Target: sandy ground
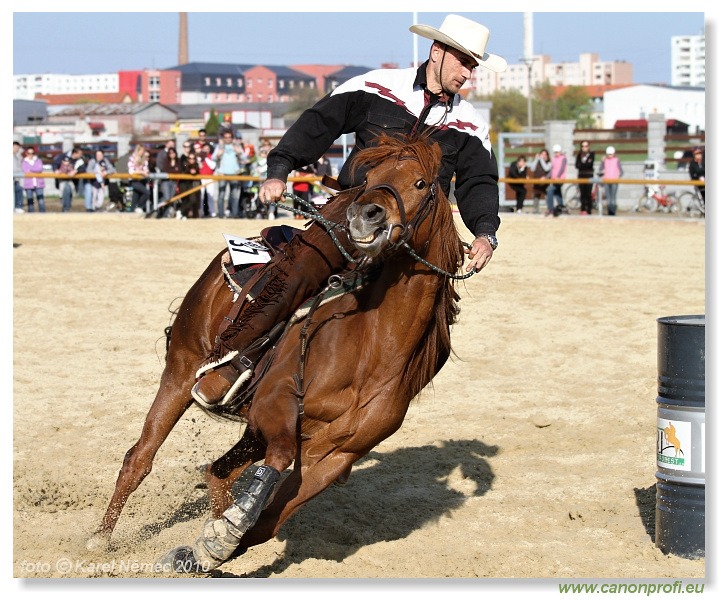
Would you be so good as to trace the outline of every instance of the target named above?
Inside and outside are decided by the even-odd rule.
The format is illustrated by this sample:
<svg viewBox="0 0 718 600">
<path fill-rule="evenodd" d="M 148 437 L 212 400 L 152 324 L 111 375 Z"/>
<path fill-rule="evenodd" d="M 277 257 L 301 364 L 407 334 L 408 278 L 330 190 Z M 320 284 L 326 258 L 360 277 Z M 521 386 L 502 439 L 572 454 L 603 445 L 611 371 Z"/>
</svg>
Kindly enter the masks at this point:
<svg viewBox="0 0 718 600">
<path fill-rule="evenodd" d="M 462 313 L 452 332 L 457 356 L 438 374 L 433 387 L 413 403 L 402 428 L 357 465 L 347 485 L 333 486 L 298 512 L 273 540 L 225 564 L 215 576 L 267 578 L 464 578 L 493 583 L 508 579 L 704 578 L 706 562 L 663 555 L 654 542 L 657 317 L 705 312 L 705 222 L 652 218 L 547 217 L 505 214 L 500 232 L 501 244 L 487 270 L 460 286 Z M 239 437 L 238 425 L 214 421 L 192 406 L 160 450 L 152 472 L 130 500 L 116 530 L 113 551 L 89 553 L 83 546 L 106 508 L 124 454 L 137 439 L 160 377 L 169 304 L 181 297 L 224 243 L 222 233 L 253 236 L 265 222 L 245 221 L 144 219 L 133 214 L 14 214 L 13 305 L 13 576 L 18 578 L 157 577 L 147 567 L 170 548 L 194 541 L 207 514 L 208 501 L 196 468 L 224 453 Z"/>
</svg>

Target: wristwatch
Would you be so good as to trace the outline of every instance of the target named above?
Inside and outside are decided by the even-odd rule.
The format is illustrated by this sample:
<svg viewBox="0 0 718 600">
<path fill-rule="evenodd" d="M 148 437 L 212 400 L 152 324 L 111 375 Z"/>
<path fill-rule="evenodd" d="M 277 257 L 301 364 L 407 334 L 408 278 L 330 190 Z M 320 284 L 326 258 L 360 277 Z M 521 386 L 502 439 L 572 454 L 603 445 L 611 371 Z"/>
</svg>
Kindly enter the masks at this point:
<svg viewBox="0 0 718 600">
<path fill-rule="evenodd" d="M 498 246 L 498 240 L 496 236 L 491 234 L 483 233 L 476 235 L 477 240 L 479 238 L 483 238 L 487 239 L 490 244 L 492 248 L 492 250 L 496 250 Z"/>
</svg>

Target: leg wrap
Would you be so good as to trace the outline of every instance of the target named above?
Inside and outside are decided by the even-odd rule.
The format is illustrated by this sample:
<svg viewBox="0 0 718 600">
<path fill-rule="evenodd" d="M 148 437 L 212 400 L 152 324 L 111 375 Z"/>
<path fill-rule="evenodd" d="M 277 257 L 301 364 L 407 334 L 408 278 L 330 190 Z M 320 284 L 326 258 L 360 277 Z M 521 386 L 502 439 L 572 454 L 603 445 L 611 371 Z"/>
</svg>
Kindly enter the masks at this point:
<svg viewBox="0 0 718 600">
<path fill-rule="evenodd" d="M 280 477 L 280 473 L 274 468 L 267 466 L 260 466 L 250 484 L 224 513 L 220 519 L 214 520 L 210 519 L 205 523 L 202 534 L 197 540 L 193 548 L 193 554 L 196 561 L 205 568 L 215 568 L 227 560 L 238 546 L 241 538 L 251 526 L 255 524 L 261 512 L 268 503 L 275 486 Z"/>
</svg>

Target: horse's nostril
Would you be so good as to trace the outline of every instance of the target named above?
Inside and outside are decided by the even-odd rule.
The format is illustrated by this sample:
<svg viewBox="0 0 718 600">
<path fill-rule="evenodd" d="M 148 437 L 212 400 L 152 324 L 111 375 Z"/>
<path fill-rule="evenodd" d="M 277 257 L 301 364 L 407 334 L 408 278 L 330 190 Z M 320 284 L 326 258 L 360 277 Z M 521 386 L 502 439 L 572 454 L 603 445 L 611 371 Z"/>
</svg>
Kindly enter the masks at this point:
<svg viewBox="0 0 718 600">
<path fill-rule="evenodd" d="M 385 215 L 385 211 L 383 207 L 374 204 L 370 204 L 363 207 L 362 211 L 362 215 L 364 219 L 371 221 L 378 221 L 383 220 Z"/>
</svg>

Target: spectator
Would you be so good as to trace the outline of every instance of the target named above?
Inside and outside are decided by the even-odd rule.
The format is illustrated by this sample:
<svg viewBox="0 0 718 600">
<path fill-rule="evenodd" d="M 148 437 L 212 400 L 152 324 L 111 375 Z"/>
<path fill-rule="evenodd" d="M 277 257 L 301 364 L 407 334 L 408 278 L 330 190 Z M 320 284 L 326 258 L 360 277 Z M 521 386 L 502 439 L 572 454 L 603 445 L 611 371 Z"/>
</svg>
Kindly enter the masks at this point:
<svg viewBox="0 0 718 600">
<path fill-rule="evenodd" d="M 688 167 L 690 179 L 694 181 L 705 181 L 705 166 L 703 154 L 703 148 L 698 147 L 693 150 L 693 157 Z M 695 186 L 697 192 L 703 201 L 705 203 L 705 186 Z"/>
<path fill-rule="evenodd" d="M 314 172 L 317 177 L 332 176 L 332 167 L 330 161 L 326 155 L 322 155 L 316 162 L 314 165 Z"/>
<path fill-rule="evenodd" d="M 552 215 L 557 218 L 562 212 L 564 208 L 562 194 L 562 184 L 558 183 L 551 183 L 547 189 L 547 210 L 544 216 Z M 550 179 L 566 179 L 567 159 L 560 145 L 556 144 L 552 148 L 554 155 L 551 162 L 551 174 Z M 558 197 L 558 203 L 554 208 L 554 198 Z"/>
<path fill-rule="evenodd" d="M 293 194 L 296 196 L 309 203 L 311 184 L 307 181 L 296 181 L 292 183 Z M 296 177 L 308 177 L 314 175 L 314 169 L 312 165 L 307 165 L 296 170 L 292 175 Z M 293 202 L 293 207 L 299 210 L 306 211 L 308 207 L 295 199 Z M 305 217 L 295 213 L 294 218 L 298 220 L 304 219 Z"/>
<path fill-rule="evenodd" d="M 15 207 L 14 209 L 15 213 L 24 213 L 23 204 L 24 204 L 23 197 L 23 187 L 19 179 L 13 177 L 14 183 L 14 201 Z M 23 158 L 23 150 L 21 145 L 17 141 L 13 141 L 13 175 L 23 172 L 22 164 Z"/>
<path fill-rule="evenodd" d="M 208 216 L 212 218 L 217 217 L 216 207 L 217 187 L 217 183 L 211 178 L 203 178 L 200 183 L 203 187 L 202 194 L 203 198 L 201 203 L 203 216 Z M 212 148 L 210 142 L 205 142 L 202 146 L 199 156 L 200 172 L 201 175 L 213 175 L 217 164 L 212 159 Z"/>
<path fill-rule="evenodd" d="M 270 143 L 264 143 L 260 146 L 256 160 L 252 163 L 251 174 L 259 179 L 253 184 L 253 193 L 257 193 L 261 182 L 265 180 L 267 175 L 267 156 L 272 147 Z M 278 208 L 276 203 L 266 205 L 258 200 L 261 206 L 260 211 L 270 220 L 276 219 L 278 214 Z"/>
<path fill-rule="evenodd" d="M 182 199 L 181 212 L 176 213 L 178 218 L 200 218 L 200 209 L 201 191 L 197 188 L 197 191 L 190 193 Z M 193 152 L 187 155 L 187 159 L 182 169 L 183 174 L 196 176 L 200 174 L 200 166 L 198 162 L 197 157 Z M 180 193 L 187 192 L 195 188 L 200 187 L 200 179 L 181 179 L 179 185 Z"/>
<path fill-rule="evenodd" d="M 70 178 L 76 174 L 73 160 L 69 155 L 65 154 L 62 159 L 58 167 L 55 171 L 56 174 L 65 175 L 69 178 L 58 179 L 60 193 L 62 200 L 62 212 L 69 212 L 71 209 L 73 194 L 73 184 Z"/>
<path fill-rule="evenodd" d="M 606 149 L 606 156 L 603 158 L 599 167 L 598 176 L 608 180 L 621 178 L 624 174 L 623 168 L 620 160 L 616 155 L 614 146 L 608 146 Z M 607 204 L 608 215 L 612 216 L 616 215 L 617 209 L 617 195 L 618 183 L 605 183 L 604 185 Z"/>
<path fill-rule="evenodd" d="M 194 141 L 193 146 L 195 153 L 198 157 L 203 151 L 205 144 L 209 145 L 210 149 L 210 157 L 213 150 L 212 145 L 207 138 L 207 134 L 205 129 L 200 129 L 198 132 L 198 139 Z"/>
<path fill-rule="evenodd" d="M 536 155 L 534 161 L 531 166 L 532 178 L 537 179 L 546 179 L 550 177 L 551 173 L 551 161 L 548 150 L 544 148 Z M 545 197 L 548 186 L 548 184 L 533 184 L 534 204 L 534 213 L 539 214 L 539 208 L 540 200 Z"/>
<path fill-rule="evenodd" d="M 39 212 L 46 212 L 44 196 L 45 180 L 39 177 L 28 177 L 26 176 L 23 183 L 23 187 L 25 191 L 27 199 L 27 212 L 35 212 L 34 201 L 37 197 Z M 33 147 L 28 147 L 25 152 L 25 156 L 21 164 L 22 172 L 33 174 L 43 173 L 43 164 L 40 158 L 37 156 Z"/>
<path fill-rule="evenodd" d="M 514 161 L 510 165 L 508 175 L 510 179 L 527 179 L 527 168 L 525 156 L 521 155 Z M 516 195 L 516 212 L 521 214 L 523 210 L 523 205 L 527 192 L 525 184 L 509 184 L 509 185 Z"/>
<path fill-rule="evenodd" d="M 240 174 L 247 161 L 241 141 L 235 139 L 231 131 L 225 130 L 220 141 L 211 158 L 216 162 L 215 173 L 219 175 L 235 176 Z M 228 204 L 230 215 L 235 218 L 240 217 L 240 208 L 239 204 L 240 194 L 240 180 L 218 180 L 218 214 L 220 218 L 224 218 L 226 214 L 224 201 L 227 189 L 229 192 Z"/>
<path fill-rule="evenodd" d="M 106 190 L 107 176 L 116 172 L 114 167 L 109 159 L 105 158 L 103 150 L 95 150 L 95 156 L 90 161 L 87 167 L 87 172 L 92 173 L 95 177 L 92 181 L 92 211 L 100 210 L 104 204 Z"/>
<path fill-rule="evenodd" d="M 149 166 L 149 151 L 139 143 L 128 160 L 128 173 L 131 175 L 137 175 L 142 177 L 142 179 L 132 179 L 130 183 L 133 190 L 132 204 L 129 211 L 140 213 L 147 211 L 150 194 L 148 186 L 150 173 Z"/>
<path fill-rule="evenodd" d="M 179 156 L 180 162 L 183 169 L 190 153 L 193 153 L 193 144 L 190 140 L 185 140 L 182 145 L 182 150 Z"/>
<path fill-rule="evenodd" d="M 581 142 L 580 151 L 576 157 L 575 166 L 578 172 L 578 178 L 583 179 L 589 179 L 594 177 L 594 169 L 595 153 L 590 150 L 590 143 L 585 140 Z M 592 193 L 593 183 L 580 183 L 579 186 L 581 206 L 581 215 L 590 215 L 592 211 Z"/>
<path fill-rule="evenodd" d="M 82 193 L 84 195 L 86 212 L 94 212 L 92 199 L 93 193 L 92 179 L 87 177 L 76 179 L 76 188 L 78 193 Z M 87 174 L 91 157 L 88 150 L 85 148 L 80 150 L 80 155 L 75 164 L 75 169 L 77 174 Z"/>
<path fill-rule="evenodd" d="M 235 136 L 242 148 L 244 155 L 244 160 L 241 166 L 240 175 L 251 175 L 253 165 L 257 158 L 255 146 L 248 142 L 244 142 L 241 133 L 237 132 Z M 241 216 L 245 216 L 245 207 L 252 197 L 252 192 L 253 182 L 249 180 L 240 181 L 240 209 Z"/>
<path fill-rule="evenodd" d="M 173 146 L 168 149 L 164 167 L 168 176 L 177 175 L 182 173 L 182 167 L 180 159 L 174 147 Z M 179 185 L 178 179 L 162 180 L 162 186 L 163 202 L 169 202 L 178 193 Z M 176 207 L 164 206 L 158 213 L 158 218 L 166 217 Z M 179 208 L 175 209 L 179 212 Z"/>
<path fill-rule="evenodd" d="M 169 139 L 164 145 L 157 154 L 155 161 L 156 172 L 166 174 L 167 172 L 167 161 L 168 151 L 171 149 L 175 150 L 175 140 Z M 176 182 L 171 182 L 168 180 L 162 180 L 160 184 L 160 198 L 163 203 L 168 200 L 175 194 L 171 186 L 174 185 L 176 188 Z"/>
</svg>

